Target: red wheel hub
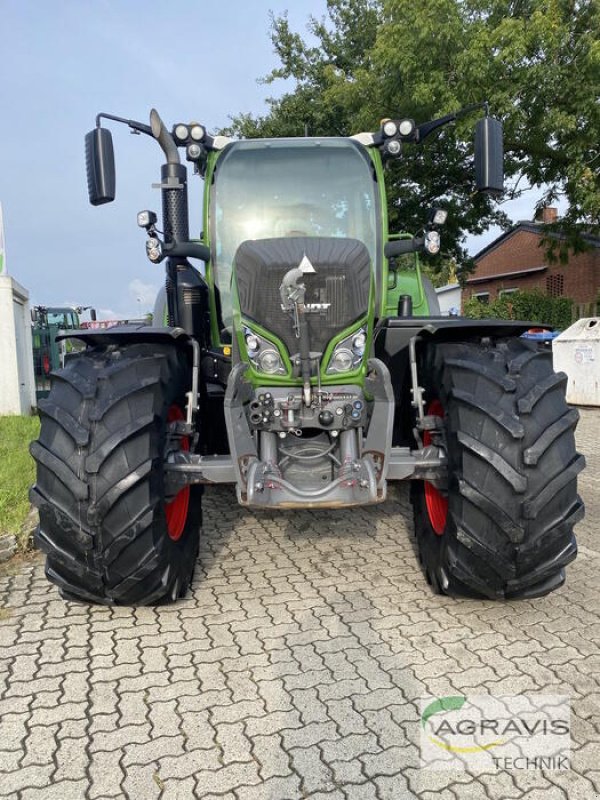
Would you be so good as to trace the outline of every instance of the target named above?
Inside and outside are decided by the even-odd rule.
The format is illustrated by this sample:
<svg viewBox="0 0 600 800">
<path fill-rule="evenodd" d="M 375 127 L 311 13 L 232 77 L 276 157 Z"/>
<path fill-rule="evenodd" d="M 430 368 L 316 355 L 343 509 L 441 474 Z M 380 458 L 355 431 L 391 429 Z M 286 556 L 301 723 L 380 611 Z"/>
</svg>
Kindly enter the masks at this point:
<svg viewBox="0 0 600 800">
<path fill-rule="evenodd" d="M 424 486 L 426 507 L 430 523 L 436 535 L 440 536 L 444 534 L 448 513 L 448 499 L 432 484 L 426 481 Z M 444 418 L 444 410 L 440 401 L 436 399 L 431 402 L 427 409 L 427 415 L 433 415 Z M 430 431 L 425 431 L 423 435 L 423 442 L 425 446 L 431 444 L 432 440 Z"/>
<path fill-rule="evenodd" d="M 178 541 L 181 537 L 185 528 L 188 513 L 190 496 L 190 488 L 189 485 L 181 489 L 172 501 L 165 504 L 165 511 L 168 537 L 174 541 Z M 178 406 L 173 405 L 168 409 L 167 422 L 174 422 L 181 421 L 185 419 L 183 412 Z M 185 451 L 189 451 L 190 446 L 189 441 L 189 437 L 186 436 L 181 438 L 181 450 Z"/>
</svg>

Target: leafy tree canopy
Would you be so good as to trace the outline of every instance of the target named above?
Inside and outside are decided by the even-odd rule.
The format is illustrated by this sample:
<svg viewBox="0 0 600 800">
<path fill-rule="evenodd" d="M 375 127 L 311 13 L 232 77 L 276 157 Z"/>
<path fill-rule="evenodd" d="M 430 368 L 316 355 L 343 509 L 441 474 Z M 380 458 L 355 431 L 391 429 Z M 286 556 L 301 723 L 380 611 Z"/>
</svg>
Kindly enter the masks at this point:
<svg viewBox="0 0 600 800">
<path fill-rule="evenodd" d="M 327 17 L 310 20 L 305 38 L 290 28 L 286 15 L 271 18 L 271 39 L 281 65 L 263 80 L 292 79 L 294 89 L 269 102 L 269 113 L 259 117 L 243 114 L 233 118 L 229 132 L 243 136 L 349 135 L 364 130 L 377 131 L 382 117 L 411 117 L 420 123 L 487 99 L 492 114 L 504 121 L 507 200 L 516 197 L 528 186 L 545 186 L 539 207 L 565 197 L 569 208 L 559 225 L 568 238 L 547 240 L 550 247 L 559 240 L 563 251 L 583 248 L 582 231 L 600 231 L 600 5 L 597 0 L 429 0 L 425 4 L 407 0 L 327 0 Z M 510 222 L 497 204 L 474 191 L 471 142 L 474 118 L 465 118 L 433 135 L 422 145 L 406 145 L 401 158 L 390 164 L 387 171 L 391 228 L 416 231 L 422 227 L 427 208 L 436 203 L 449 209 L 449 222 L 444 231 L 445 261 L 451 256 L 465 262 L 465 233 L 479 234 L 495 223 L 506 227 Z"/>
</svg>

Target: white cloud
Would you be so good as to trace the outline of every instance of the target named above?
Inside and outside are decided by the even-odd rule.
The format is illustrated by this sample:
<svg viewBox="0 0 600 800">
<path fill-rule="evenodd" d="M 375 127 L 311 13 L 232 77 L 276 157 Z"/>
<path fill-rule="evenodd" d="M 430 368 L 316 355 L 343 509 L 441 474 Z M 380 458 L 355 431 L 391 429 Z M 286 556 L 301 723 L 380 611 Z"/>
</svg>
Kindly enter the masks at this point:
<svg viewBox="0 0 600 800">
<path fill-rule="evenodd" d="M 128 288 L 131 304 L 136 310 L 136 315 L 140 316 L 148 312 L 153 310 L 159 287 L 154 284 L 144 282 L 137 278 L 129 282 Z"/>
<path fill-rule="evenodd" d="M 111 320 L 119 318 L 119 314 L 114 310 L 109 308 L 97 308 L 96 311 L 98 320 Z"/>
</svg>

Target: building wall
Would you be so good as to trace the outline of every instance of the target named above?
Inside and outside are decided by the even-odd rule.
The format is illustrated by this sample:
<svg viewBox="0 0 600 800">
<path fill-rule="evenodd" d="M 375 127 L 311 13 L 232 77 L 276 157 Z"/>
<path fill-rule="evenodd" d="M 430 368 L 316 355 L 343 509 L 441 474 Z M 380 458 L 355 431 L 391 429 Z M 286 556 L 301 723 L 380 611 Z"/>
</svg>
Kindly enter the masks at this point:
<svg viewBox="0 0 600 800">
<path fill-rule="evenodd" d="M 544 250 L 539 244 L 541 239 L 540 234 L 526 230 L 520 230 L 507 238 L 476 261 L 476 269 L 471 278 L 480 278 L 537 267 L 546 266 L 544 270 L 527 275 L 507 277 L 474 283 L 467 282 L 463 296 L 466 301 L 475 294 L 486 292 L 490 294 L 490 301 L 496 300 L 500 291 L 508 289 L 517 289 L 527 291 L 538 289 L 545 293 L 567 297 L 578 303 L 591 303 L 596 301 L 600 287 L 600 247 L 584 253 L 571 256 L 568 264 L 548 264 Z"/>
<path fill-rule="evenodd" d="M 440 307 L 440 314 L 443 316 L 449 316 L 450 311 L 454 309 L 460 311 L 461 307 L 462 291 L 459 284 L 452 284 L 444 287 L 437 288 L 436 291 Z"/>
<path fill-rule="evenodd" d="M 9 276 L 0 276 L 0 414 L 30 414 L 36 403 L 33 368 L 31 324 L 28 292 Z"/>
</svg>

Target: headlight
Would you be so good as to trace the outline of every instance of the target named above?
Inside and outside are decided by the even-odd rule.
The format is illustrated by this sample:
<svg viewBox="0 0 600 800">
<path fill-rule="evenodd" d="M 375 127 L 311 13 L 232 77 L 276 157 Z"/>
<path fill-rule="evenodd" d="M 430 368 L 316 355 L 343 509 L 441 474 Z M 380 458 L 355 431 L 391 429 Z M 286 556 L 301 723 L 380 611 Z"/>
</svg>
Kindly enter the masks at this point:
<svg viewBox="0 0 600 800">
<path fill-rule="evenodd" d="M 251 334 L 247 334 L 245 338 L 247 348 L 249 355 L 255 354 L 259 351 L 260 347 L 260 342 L 257 336 Z"/>
<path fill-rule="evenodd" d="M 283 365 L 279 355 L 274 349 L 269 349 L 267 350 L 263 350 L 258 356 L 257 360 L 260 370 L 268 374 L 275 374 L 281 371 Z"/>
<path fill-rule="evenodd" d="M 287 372 L 280 354 L 273 343 L 255 333 L 250 328 L 244 327 L 244 341 L 249 360 L 253 367 L 258 371 L 269 375 L 282 374 L 286 374 Z"/>
<path fill-rule="evenodd" d="M 356 369 L 359 365 L 365 352 L 367 340 L 366 332 L 363 328 L 340 341 L 335 347 L 326 370 L 326 374 L 334 374 L 346 372 Z"/>
<path fill-rule="evenodd" d="M 366 345 L 366 334 L 361 330 L 352 340 L 352 346 L 353 352 L 357 355 L 361 356 L 364 354 Z"/>
<path fill-rule="evenodd" d="M 328 372 L 343 372 L 351 370 L 353 365 L 353 361 L 354 361 L 352 352 L 349 349 L 337 347 L 334 351 L 329 365 Z"/>
</svg>

